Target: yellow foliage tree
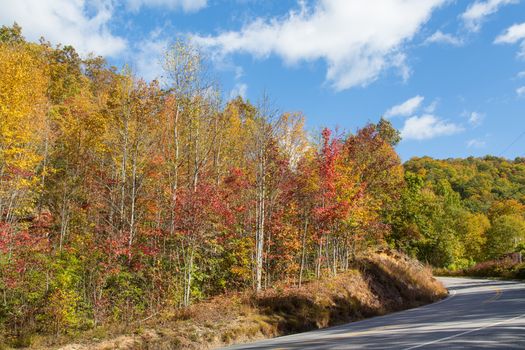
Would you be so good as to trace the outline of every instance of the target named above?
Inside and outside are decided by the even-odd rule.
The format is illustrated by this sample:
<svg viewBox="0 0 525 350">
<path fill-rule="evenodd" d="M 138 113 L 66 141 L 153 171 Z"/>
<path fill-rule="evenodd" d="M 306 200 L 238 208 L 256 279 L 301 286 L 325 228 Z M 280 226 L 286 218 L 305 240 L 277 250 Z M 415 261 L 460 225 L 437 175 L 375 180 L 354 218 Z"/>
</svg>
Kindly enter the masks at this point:
<svg viewBox="0 0 525 350">
<path fill-rule="evenodd" d="M 0 219 L 9 222 L 14 220 L 14 215 L 24 215 L 30 211 L 37 183 L 37 167 L 42 159 L 43 126 L 45 122 L 47 107 L 46 91 L 48 84 L 48 79 L 45 68 L 41 60 L 36 57 L 37 47 L 25 44 L 11 43 L 0 43 L 0 108 Z"/>
</svg>

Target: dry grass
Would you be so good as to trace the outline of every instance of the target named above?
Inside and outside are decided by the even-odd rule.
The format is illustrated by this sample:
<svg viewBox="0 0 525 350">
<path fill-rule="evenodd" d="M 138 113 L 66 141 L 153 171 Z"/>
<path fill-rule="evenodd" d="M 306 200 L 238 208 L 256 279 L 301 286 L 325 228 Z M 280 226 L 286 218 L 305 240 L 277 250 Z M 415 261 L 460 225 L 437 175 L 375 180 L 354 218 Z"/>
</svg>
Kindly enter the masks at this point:
<svg viewBox="0 0 525 350">
<path fill-rule="evenodd" d="M 397 253 L 385 252 L 357 260 L 351 270 L 334 277 L 328 277 L 318 281 L 313 281 L 300 288 L 280 286 L 265 291 L 257 296 L 249 292 L 225 295 L 195 305 L 185 310 L 167 310 L 157 317 L 137 326 L 132 335 L 108 336 L 109 340 L 99 341 L 86 341 L 81 344 L 71 344 L 59 349 L 63 350 L 150 349 L 168 350 L 175 349 L 209 349 L 229 344 L 246 342 L 264 338 L 327 327 L 368 317 L 417 306 L 437 300 L 445 296 L 447 292 L 440 283 L 433 278 L 430 270 L 420 264 Z"/>
</svg>

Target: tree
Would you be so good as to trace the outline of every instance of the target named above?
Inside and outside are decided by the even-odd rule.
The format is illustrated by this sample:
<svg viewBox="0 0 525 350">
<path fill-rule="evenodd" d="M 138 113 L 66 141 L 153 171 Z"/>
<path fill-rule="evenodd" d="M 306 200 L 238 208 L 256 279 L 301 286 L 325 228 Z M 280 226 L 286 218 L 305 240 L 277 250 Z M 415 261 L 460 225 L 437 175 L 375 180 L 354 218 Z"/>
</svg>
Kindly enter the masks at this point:
<svg viewBox="0 0 525 350">
<path fill-rule="evenodd" d="M 24 37 L 22 35 L 22 29 L 15 21 L 12 27 L 5 26 L 1 26 L 0 29 L 0 43 L 14 44 L 18 44 L 26 42 L 25 41 Z"/>
<path fill-rule="evenodd" d="M 253 122 L 253 143 L 251 147 L 251 156 L 254 162 L 255 170 L 255 193 L 256 199 L 255 204 L 255 288 L 257 292 L 262 290 L 263 267 L 265 234 L 265 230 L 267 213 L 267 205 L 268 187 L 267 183 L 268 169 L 270 165 L 269 152 L 271 145 L 274 128 L 272 124 L 274 116 L 274 112 L 270 110 L 269 102 L 265 96 Z"/>
<path fill-rule="evenodd" d="M 389 244 L 435 266 L 457 268 L 488 258 L 495 258 L 522 245 L 525 233 L 525 165 L 521 157 L 513 160 L 497 157 L 437 160 L 427 157 L 411 159 L 403 165 L 395 149 L 401 134 L 385 118 L 348 133 L 323 129 L 317 136 L 306 132 L 302 113 L 277 113 L 265 97 L 258 106 L 238 97 L 223 104 L 220 91 L 209 74 L 208 59 L 191 41 L 177 41 L 165 55 L 165 79 L 148 83 L 134 76 L 130 70 L 110 67 L 102 57 L 81 57 L 72 46 L 54 46 L 42 39 L 39 44 L 26 43 L 19 26 L 0 27 L 0 296 L 0 339 L 30 339 L 29 333 L 67 334 L 96 326 L 141 321 L 215 295 L 252 288 L 257 292 L 281 283 L 300 285 L 323 275 L 334 275 L 349 268 L 353 259 Z"/>
<path fill-rule="evenodd" d="M 0 43 L 0 105 L 0 221 L 14 223 L 17 217 L 31 215 L 34 199 L 38 192 L 38 179 L 37 168 L 42 160 L 43 142 L 43 134 L 46 112 L 46 90 L 48 82 L 45 67 L 39 58 L 35 48 L 29 45 L 11 42 L 5 43 Z"/>
<path fill-rule="evenodd" d="M 470 261 L 482 261 L 485 257 L 484 247 L 487 241 L 487 232 L 491 226 L 490 222 L 486 215 L 479 213 L 475 214 L 468 212 L 466 212 L 458 218 L 458 229 L 461 241 L 464 242 L 464 258 Z"/>
<path fill-rule="evenodd" d="M 503 215 L 494 220 L 491 227 L 487 232 L 486 252 L 488 258 L 497 258 L 506 253 L 513 252 L 516 246 L 525 240 L 525 222 L 522 217 L 514 215 Z"/>
<path fill-rule="evenodd" d="M 398 144 L 401 140 L 400 132 L 392 126 L 391 122 L 381 117 L 377 125 L 375 126 L 380 137 L 383 141 L 394 147 Z"/>
<path fill-rule="evenodd" d="M 493 202 L 487 213 L 489 218 L 493 221 L 497 219 L 498 217 L 506 215 L 511 215 L 522 216 L 525 212 L 525 205 L 514 199 L 509 199 L 505 200 L 497 201 Z"/>
</svg>

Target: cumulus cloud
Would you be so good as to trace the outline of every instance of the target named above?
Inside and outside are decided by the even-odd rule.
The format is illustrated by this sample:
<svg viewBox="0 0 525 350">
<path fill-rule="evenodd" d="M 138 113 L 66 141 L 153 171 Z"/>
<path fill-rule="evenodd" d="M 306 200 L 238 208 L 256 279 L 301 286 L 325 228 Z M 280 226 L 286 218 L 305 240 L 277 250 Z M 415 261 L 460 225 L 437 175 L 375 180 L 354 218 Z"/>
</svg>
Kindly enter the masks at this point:
<svg viewBox="0 0 525 350">
<path fill-rule="evenodd" d="M 524 23 L 512 25 L 511 27 L 507 28 L 505 32 L 497 37 L 493 43 L 500 44 L 514 44 L 520 42 L 521 49 L 517 56 L 525 59 L 525 21 Z"/>
<path fill-rule="evenodd" d="M 246 96 L 247 91 L 248 87 L 247 84 L 243 83 L 236 83 L 233 89 L 231 90 L 230 95 L 230 100 L 239 96 L 243 98 L 243 100 Z"/>
<path fill-rule="evenodd" d="M 516 89 L 517 96 L 518 95 L 520 97 L 525 97 L 525 86 L 522 86 Z"/>
<path fill-rule="evenodd" d="M 398 105 L 392 107 L 385 113 L 385 117 L 400 116 L 409 117 L 404 120 L 404 124 L 401 130 L 401 135 L 404 140 L 423 140 L 430 139 L 441 136 L 451 135 L 460 132 L 464 130 L 462 126 L 445 120 L 438 117 L 434 114 L 438 104 L 438 100 L 435 100 L 430 104 L 423 108 L 424 96 L 417 95 Z M 422 108 L 423 114 L 415 114 Z M 477 115 L 472 118 L 481 117 L 481 115 Z"/>
<path fill-rule="evenodd" d="M 418 95 L 413 97 L 398 105 L 396 105 L 387 110 L 384 115 L 386 119 L 395 116 L 408 116 L 414 114 L 421 105 L 424 99 L 423 96 Z"/>
<path fill-rule="evenodd" d="M 502 34 L 495 39 L 495 43 L 508 43 L 512 44 L 522 40 L 525 39 L 525 23 L 520 23 L 522 24 L 517 24 L 513 25 L 510 27 Z"/>
<path fill-rule="evenodd" d="M 318 0 L 315 5 L 309 6 L 302 2 L 299 10 L 291 11 L 283 17 L 267 19 L 258 18 L 248 23 L 238 31 L 227 31 L 214 36 L 205 36 L 195 35 L 194 40 L 203 46 L 223 56 L 235 53 L 247 53 L 262 59 L 274 54 L 283 59 L 286 64 L 295 64 L 299 62 L 322 60 L 327 64 L 326 80 L 337 90 L 366 85 L 377 79 L 381 73 L 390 68 L 398 69 L 405 79 L 410 71 L 406 64 L 406 56 L 403 51 L 404 44 L 411 40 L 435 9 L 446 2 L 446 0 L 370 0 L 365 2 L 361 0 Z"/>
<path fill-rule="evenodd" d="M 134 12 L 139 11 L 141 7 L 160 7 L 167 8 L 173 10 L 181 9 L 185 12 L 195 12 L 204 8 L 207 6 L 207 0 L 127 0 L 127 5 L 128 9 Z"/>
<path fill-rule="evenodd" d="M 468 118 L 469 124 L 473 125 L 474 126 L 479 126 L 482 122 L 484 118 L 484 116 L 482 113 L 476 112 L 470 112 L 472 113 L 468 114 Z"/>
<path fill-rule="evenodd" d="M 428 114 L 433 114 L 435 111 L 438 105 L 439 101 L 437 98 L 436 100 L 432 101 L 432 103 L 424 108 L 424 112 Z"/>
<path fill-rule="evenodd" d="M 235 79 L 237 80 L 243 77 L 244 76 L 244 72 L 243 68 L 239 66 L 235 66 L 234 70 L 235 74 Z"/>
<path fill-rule="evenodd" d="M 129 53 L 129 60 L 133 63 L 133 67 L 138 76 L 148 81 L 155 79 L 160 79 L 163 75 L 164 71 L 163 70 L 162 61 L 165 53 L 169 45 L 169 40 L 161 36 L 162 29 L 156 29 L 149 34 L 147 38 L 138 42 L 135 46 L 133 53 Z"/>
<path fill-rule="evenodd" d="M 3 0 L 0 15 L 0 24 L 11 25 L 16 21 L 23 29 L 23 34 L 30 40 L 38 40 L 42 35 L 46 39 L 56 44 L 73 45 L 82 55 L 92 52 L 99 55 L 112 56 L 118 55 L 126 49 L 127 43 L 124 38 L 112 34 L 108 26 L 113 14 L 112 1 L 102 1 L 90 2 L 83 0 L 45 0 Z"/>
<path fill-rule="evenodd" d="M 463 40 L 460 38 L 453 36 L 454 35 L 444 33 L 439 30 L 433 34 L 425 40 L 425 43 L 429 44 L 430 43 L 442 43 L 451 45 L 455 46 L 459 46 L 463 45 Z"/>
<path fill-rule="evenodd" d="M 476 139 L 472 139 L 468 141 L 467 142 L 467 147 L 470 148 L 482 148 L 486 146 L 486 142 L 482 140 Z"/>
<path fill-rule="evenodd" d="M 441 119 L 431 114 L 427 114 L 420 116 L 413 116 L 406 120 L 401 132 L 402 138 L 406 140 L 412 139 L 417 140 L 424 140 L 442 136 L 451 135 L 463 131 L 462 127 L 458 125 Z"/>
<path fill-rule="evenodd" d="M 479 31 L 486 17 L 497 12 L 501 7 L 506 5 L 519 3 L 519 0 L 487 0 L 483 1 L 479 0 L 471 4 L 461 16 L 462 19 L 467 29 L 471 31 Z"/>
</svg>

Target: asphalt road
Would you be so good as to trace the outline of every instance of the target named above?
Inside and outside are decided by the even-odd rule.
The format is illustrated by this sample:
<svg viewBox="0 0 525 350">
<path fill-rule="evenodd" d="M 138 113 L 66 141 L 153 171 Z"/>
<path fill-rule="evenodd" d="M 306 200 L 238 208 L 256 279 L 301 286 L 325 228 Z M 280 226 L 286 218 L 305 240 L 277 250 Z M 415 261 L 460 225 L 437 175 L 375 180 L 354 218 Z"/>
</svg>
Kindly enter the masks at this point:
<svg viewBox="0 0 525 350">
<path fill-rule="evenodd" d="M 321 330 L 280 337 L 268 340 L 225 348 L 229 350 L 238 349 L 279 350 L 366 349 L 525 349 L 525 283 L 461 278 L 440 278 L 450 291 L 450 297 L 436 303 L 413 309 Z"/>
</svg>

